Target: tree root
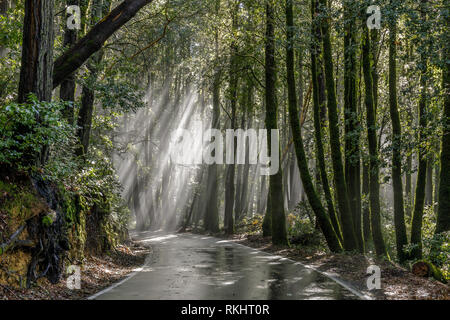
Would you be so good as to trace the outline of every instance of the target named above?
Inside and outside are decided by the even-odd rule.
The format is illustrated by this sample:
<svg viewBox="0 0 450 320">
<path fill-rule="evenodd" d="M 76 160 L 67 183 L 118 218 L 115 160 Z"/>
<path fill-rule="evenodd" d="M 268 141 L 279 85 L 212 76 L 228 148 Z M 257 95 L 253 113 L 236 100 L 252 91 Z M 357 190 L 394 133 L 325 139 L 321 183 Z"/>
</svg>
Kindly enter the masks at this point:
<svg viewBox="0 0 450 320">
<path fill-rule="evenodd" d="M 9 239 L 9 240 L 2 244 L 0 244 L 0 255 L 1 255 L 7 251 L 12 249 L 17 246 L 21 246 L 17 244 L 19 243 L 19 242 L 18 238 L 24 230 L 26 226 L 27 225 L 22 225 L 20 228 L 15 231 Z"/>
</svg>

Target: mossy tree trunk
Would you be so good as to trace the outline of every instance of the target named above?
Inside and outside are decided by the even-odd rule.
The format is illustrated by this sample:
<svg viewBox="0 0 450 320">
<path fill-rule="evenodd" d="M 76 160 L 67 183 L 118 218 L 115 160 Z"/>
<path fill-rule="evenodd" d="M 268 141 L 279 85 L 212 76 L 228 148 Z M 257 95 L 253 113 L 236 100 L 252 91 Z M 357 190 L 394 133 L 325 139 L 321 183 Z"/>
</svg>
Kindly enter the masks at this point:
<svg viewBox="0 0 450 320">
<path fill-rule="evenodd" d="M 79 145 L 74 152 L 78 156 L 85 156 L 88 151 L 92 124 L 92 119 L 94 110 L 95 92 L 95 85 L 96 83 L 100 65 L 103 57 L 103 51 L 101 50 L 92 55 L 87 64 L 87 68 L 89 71 L 89 75 L 87 79 L 87 83 L 83 85 L 82 91 L 81 106 L 78 114 L 77 123 L 78 128 L 77 130 L 77 134 L 79 141 Z M 91 20 L 92 25 L 101 18 L 103 14 L 109 11 L 110 1 L 106 0 L 95 0 L 92 7 Z"/>
<path fill-rule="evenodd" d="M 340 143 L 339 120 L 337 107 L 336 90 L 333 67 L 332 46 L 331 41 L 329 17 L 324 17 L 321 22 L 322 39 L 325 71 L 325 81 L 326 85 L 330 141 L 331 153 L 334 175 L 334 180 L 341 223 L 345 250 L 350 251 L 358 249 L 358 245 L 354 229 L 353 219 L 349 201 L 345 179 Z M 322 9 L 326 9 L 327 5 L 327 0 L 319 0 Z"/>
<path fill-rule="evenodd" d="M 369 192 L 370 194 L 369 173 L 369 166 L 368 159 L 363 159 L 363 166 L 362 189 L 362 193 L 365 198 L 364 205 L 362 209 L 363 223 L 363 233 L 365 249 L 368 250 L 371 239 L 371 232 L 370 213 Z"/>
<path fill-rule="evenodd" d="M 442 73 L 442 87 L 444 91 L 444 110 L 442 118 L 443 126 L 443 131 L 440 161 L 440 174 L 439 181 L 438 202 L 437 221 L 435 233 L 445 232 L 450 230 L 450 62 L 448 58 L 450 56 L 449 41 L 444 43 L 444 57 L 448 57 L 446 61 L 445 61 Z M 449 9 L 444 7 L 444 17 L 447 17 L 446 21 L 447 31 L 450 25 L 449 20 Z M 449 2 L 445 0 L 443 0 L 444 4 Z"/>
<path fill-rule="evenodd" d="M 357 77 L 356 66 L 356 49 L 357 51 L 355 28 L 356 13 L 354 0 L 344 0 L 344 20 L 345 24 L 344 47 L 344 104 L 345 126 L 345 176 L 350 206 L 352 214 L 355 233 L 359 251 L 364 253 L 364 243 L 362 231 L 361 218 L 361 195 L 360 150 L 360 129 L 357 107 L 356 84 Z"/>
<path fill-rule="evenodd" d="M 412 199 L 411 201 L 412 195 L 412 154 L 408 154 L 407 156 L 406 163 L 405 191 L 406 205 L 407 205 L 406 209 L 406 213 L 408 217 L 411 217 L 411 207 Z"/>
<path fill-rule="evenodd" d="M 327 204 L 328 216 L 332 224 L 335 233 L 341 242 L 342 240 L 342 235 L 340 225 L 336 213 L 330 188 L 326 168 L 323 143 L 322 138 L 322 124 L 321 105 L 324 101 L 320 99 L 320 87 L 318 73 L 318 68 L 320 65 L 320 45 L 321 38 L 320 27 L 316 18 L 317 8 L 317 1 L 311 0 L 312 32 L 313 37 L 311 51 L 311 70 L 313 89 L 314 131 L 315 129 L 316 155 L 322 186 Z"/>
<path fill-rule="evenodd" d="M 64 101 L 68 101 L 75 102 L 75 90 L 76 86 L 75 81 L 75 73 L 71 73 L 67 78 L 62 81 L 60 88 L 60 99 Z M 74 29 L 69 29 L 65 23 L 64 31 L 63 46 L 68 49 L 69 48 L 76 43 L 78 30 Z M 63 113 L 64 118 L 71 124 L 74 122 L 74 110 L 73 105 L 71 106 L 67 105 L 64 110 Z M 67 0 L 66 2 L 67 6 L 74 5 L 80 6 L 80 0 Z"/>
<path fill-rule="evenodd" d="M 402 142 L 400 118 L 398 109 L 397 92 L 397 49 L 396 45 L 397 37 L 397 29 L 396 12 L 394 11 L 389 23 L 389 99 L 390 113 L 392 124 L 392 175 L 394 198 L 394 218 L 396 237 L 397 257 L 402 264 L 407 258 L 403 248 L 407 243 L 407 237 L 404 216 L 404 202 L 403 195 L 402 172 L 402 157 L 401 153 L 402 147 Z M 394 2 L 391 0 L 391 6 Z"/>
<path fill-rule="evenodd" d="M 426 148 L 423 144 L 426 139 L 427 115 L 427 57 L 422 44 L 422 49 L 419 67 L 420 69 L 420 80 L 421 92 L 419 102 L 419 116 L 418 167 L 417 180 L 415 194 L 414 208 L 411 229 L 411 244 L 414 245 L 410 258 L 413 259 L 420 259 L 422 256 L 422 233 L 423 215 L 425 199 L 425 193 L 427 170 L 427 153 Z M 426 6 L 427 0 L 421 0 L 421 18 L 424 23 L 426 20 Z"/>
<path fill-rule="evenodd" d="M 0 17 L 5 15 L 10 7 L 9 0 L 0 0 Z M 1 45 L 0 46 L 0 58 L 2 58 L 7 54 L 8 50 L 7 48 Z M 0 88 L 0 92 L 2 92 L 2 91 Z"/>
<path fill-rule="evenodd" d="M 298 115 L 294 67 L 294 44 L 293 35 L 294 37 L 293 9 L 292 0 L 286 0 L 286 19 L 287 23 L 286 27 L 287 33 L 286 58 L 288 93 L 288 97 L 289 115 L 297 161 L 304 189 L 310 204 L 316 216 L 319 225 L 324 235 L 330 250 L 334 252 L 340 252 L 342 249 L 339 239 L 323 206 L 320 199 L 317 194 L 310 175 L 303 143 L 300 123 Z M 315 99 L 318 108 L 318 92 L 316 83 Z M 313 59 L 314 67 L 316 67 L 314 54 Z M 312 73 L 316 73 L 314 69 Z M 315 76 L 317 82 L 317 78 L 315 74 Z"/>
<path fill-rule="evenodd" d="M 212 164 L 208 166 L 207 181 L 209 196 L 207 200 L 204 221 L 205 230 L 215 233 L 219 231 L 219 219 L 218 196 L 218 164 Z M 219 67 L 216 67 L 214 74 L 213 85 L 213 105 L 212 128 L 215 129 L 219 129 L 220 125 L 220 87 L 221 71 Z M 216 61 L 219 57 L 219 51 L 218 30 L 216 27 L 215 32 L 215 55 Z M 216 0 L 216 15 L 218 15 L 220 8 L 220 0 Z M 211 156 L 215 156 L 215 149 L 214 152 Z"/>
<path fill-rule="evenodd" d="M 274 4 L 273 0 L 266 0 L 266 21 L 265 66 L 265 99 L 266 115 L 265 124 L 266 124 L 269 155 L 272 155 L 271 144 L 271 129 L 277 129 L 278 108 L 276 93 L 276 72 L 275 49 L 275 39 L 274 31 L 275 23 Z M 270 184 L 269 188 L 270 196 L 270 208 L 268 208 L 268 212 L 270 211 L 272 223 L 272 242 L 277 245 L 288 245 L 286 226 L 286 220 L 284 208 L 284 199 L 282 175 L 281 165 L 278 172 L 270 176 Z"/>
<path fill-rule="evenodd" d="M 379 162 L 377 142 L 376 115 L 374 102 L 372 76 L 372 64 L 370 40 L 369 31 L 367 27 L 364 28 L 362 40 L 363 41 L 362 50 L 363 68 L 365 88 L 365 97 L 367 129 L 369 152 L 369 196 L 372 236 L 377 256 L 387 256 L 387 253 L 382 233 L 381 224 L 379 190 Z"/>
<path fill-rule="evenodd" d="M 234 181 L 235 175 L 236 145 L 234 142 L 234 149 L 233 154 L 234 158 L 232 164 L 228 164 L 227 168 L 225 186 L 225 203 L 224 224 L 225 234 L 234 234 L 234 216 L 233 216 L 235 201 L 235 186 Z M 231 46 L 231 51 L 229 71 L 229 92 L 231 111 L 231 124 L 230 128 L 234 130 L 236 127 L 237 92 L 239 79 L 237 73 L 237 57 L 238 49 L 236 41 L 232 41 Z M 233 35 L 237 28 L 238 1 L 235 1 L 232 14 L 232 25 Z"/>
<path fill-rule="evenodd" d="M 249 144 L 246 144 L 246 149 L 245 164 L 243 170 L 243 176 L 242 191 L 240 196 L 242 205 L 241 206 L 241 210 L 239 213 L 239 217 L 241 218 L 248 213 L 250 199 L 248 199 L 248 189 L 250 169 L 250 151 Z M 253 120 L 252 114 L 253 106 L 252 108 L 253 102 L 253 83 L 251 79 L 247 79 L 246 94 L 246 103 L 245 108 L 247 116 L 247 129 L 251 128 Z"/>
<path fill-rule="evenodd" d="M 428 154 L 427 161 L 427 167 L 426 172 L 427 170 L 425 193 L 425 205 L 430 206 L 433 204 L 433 156 L 430 154 Z"/>
</svg>

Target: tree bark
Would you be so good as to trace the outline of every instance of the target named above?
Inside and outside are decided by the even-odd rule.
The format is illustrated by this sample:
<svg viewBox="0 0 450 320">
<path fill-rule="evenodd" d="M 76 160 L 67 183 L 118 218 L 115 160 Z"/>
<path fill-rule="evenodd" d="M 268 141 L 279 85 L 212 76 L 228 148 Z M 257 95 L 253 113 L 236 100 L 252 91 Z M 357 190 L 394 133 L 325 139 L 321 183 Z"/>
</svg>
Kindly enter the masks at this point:
<svg viewBox="0 0 450 320">
<path fill-rule="evenodd" d="M 447 57 L 442 72 L 442 86 L 444 93 L 444 110 L 442 118 L 443 127 L 443 131 L 440 160 L 440 168 L 439 187 L 438 202 L 437 221 L 435 233 L 442 233 L 450 230 L 450 63 L 448 59 L 450 55 L 450 50 L 449 46 L 450 41 L 446 41 L 444 44 L 444 53 L 443 57 Z M 446 21 L 447 31 L 450 23 L 448 19 Z M 448 16 L 448 7 L 447 9 L 447 18 Z M 448 2 L 444 0 L 444 3 Z"/>
<path fill-rule="evenodd" d="M 237 166 L 236 183 L 235 202 L 234 215 L 235 215 L 234 220 L 236 223 L 240 220 L 242 209 L 243 202 L 242 201 L 242 196 L 243 174 L 243 165 L 238 164 Z M 240 127 L 243 131 L 245 128 L 245 112 L 242 112 L 241 119 L 241 123 Z M 243 109 L 246 106 L 242 105 Z"/>
<path fill-rule="evenodd" d="M 228 165 L 225 184 L 225 208 L 224 225 L 225 233 L 229 235 L 234 233 L 234 219 L 233 215 L 235 200 L 235 186 L 234 182 L 235 174 L 236 144 L 233 143 L 234 147 L 233 156 L 233 163 Z M 229 88 L 231 111 L 231 126 L 230 128 L 234 130 L 236 127 L 236 117 L 237 95 L 238 80 L 237 71 L 237 43 L 232 40 L 231 47 L 231 52 L 229 72 L 229 80 L 230 78 Z M 239 3 L 235 2 L 233 10 L 232 26 L 233 32 L 237 29 L 237 14 Z"/>
<path fill-rule="evenodd" d="M 427 169 L 427 153 L 425 147 L 421 145 L 426 139 L 425 130 L 427 126 L 427 79 L 427 58 L 425 52 L 421 52 L 420 65 L 420 81 L 421 91 L 419 103 L 419 136 L 418 167 L 417 180 L 415 194 L 414 210 L 411 227 L 411 244 L 415 246 L 411 252 L 411 259 L 420 259 L 422 256 L 422 230 L 423 216 L 425 197 L 425 192 Z M 426 16 L 425 7 L 427 0 L 421 0 L 421 17 L 422 21 L 426 22 Z"/>
<path fill-rule="evenodd" d="M 311 52 L 311 70 L 313 89 L 314 131 L 315 129 L 316 155 L 319 168 L 320 178 L 325 197 L 327 203 L 328 215 L 333 226 L 334 230 L 340 241 L 343 240 L 340 226 L 335 209 L 326 169 L 324 148 L 322 139 L 323 115 L 321 114 L 322 104 L 326 104 L 323 96 L 321 100 L 320 80 L 318 74 L 318 68 L 321 67 L 320 60 L 320 45 L 321 38 L 320 25 L 319 25 L 316 17 L 317 11 L 317 1 L 313 0 L 311 2 L 312 26 L 312 33 L 313 37 Z"/>
<path fill-rule="evenodd" d="M 428 155 L 427 161 L 426 176 L 425 198 L 425 205 L 430 206 L 433 204 L 433 157 L 432 155 Z"/>
<path fill-rule="evenodd" d="M 370 190 L 369 195 L 371 222 L 372 236 L 374 243 L 376 254 L 379 256 L 387 256 L 387 253 L 382 233 L 381 224 L 379 190 L 379 161 L 377 143 L 376 116 L 373 93 L 372 72 L 372 67 L 371 50 L 369 32 L 368 28 L 364 26 L 362 52 L 364 76 L 365 88 L 365 98 L 368 141 L 369 147 L 369 188 Z"/>
<path fill-rule="evenodd" d="M 21 68 L 19 84 L 18 99 L 18 103 L 25 103 L 28 98 L 28 94 L 34 93 L 39 101 L 51 101 L 52 93 L 53 51 L 54 32 L 53 31 L 53 19 L 54 1 L 50 0 L 40 0 L 36 1 L 30 0 L 25 0 L 25 13 L 23 33 L 22 52 Z"/>
<path fill-rule="evenodd" d="M 293 51 L 294 42 L 293 35 L 294 37 L 293 9 L 292 0 L 286 0 L 286 19 L 287 23 L 286 28 L 287 32 L 286 61 L 288 89 L 288 97 L 289 115 L 299 170 L 301 175 L 301 179 L 310 204 L 316 216 L 317 221 L 325 237 L 328 246 L 332 252 L 340 252 L 342 249 L 339 239 L 323 206 L 320 199 L 317 194 L 310 175 L 304 148 L 300 123 L 298 115 L 294 67 L 294 49 Z M 317 83 L 312 85 L 316 87 L 314 99 L 315 105 L 318 109 L 318 98 Z M 312 53 L 312 67 L 316 68 L 315 57 Z M 313 77 L 316 77 L 316 70 L 312 69 Z M 314 1 L 312 1 L 312 11 L 314 15 Z"/>
<path fill-rule="evenodd" d="M 53 22 L 53 18 L 54 2 L 50 0 L 41 0 L 37 1 L 25 0 L 25 14 L 23 26 L 22 54 L 20 76 L 18 92 L 18 103 L 27 103 L 29 94 L 34 94 L 38 101 L 45 101 L 50 102 L 52 97 L 53 48 L 54 37 Z M 28 155 L 21 161 L 24 163 L 35 163 L 38 167 L 46 162 L 48 155 L 48 147 L 41 147 L 39 151 Z M 19 133 L 25 135 L 29 132 L 19 132 L 26 130 L 18 129 Z"/>
<path fill-rule="evenodd" d="M 9 0 L 0 0 L 0 16 L 2 16 L 6 14 L 10 6 L 9 5 Z M 1 58 L 5 57 L 8 51 L 7 48 L 4 47 L 0 45 L 0 58 Z"/>
<path fill-rule="evenodd" d="M 239 214 L 241 218 L 248 213 L 249 208 L 248 189 L 250 169 L 250 160 L 249 155 L 250 157 L 249 151 L 250 153 L 249 142 L 246 146 L 246 152 L 245 163 L 243 171 L 243 179 L 241 199 L 242 206 L 241 207 L 241 211 Z M 253 119 L 252 120 L 253 100 L 253 85 L 252 81 L 248 78 L 247 89 L 247 99 L 245 109 L 246 107 L 247 119 L 247 130 L 251 127 Z"/>
<path fill-rule="evenodd" d="M 368 245 L 371 239 L 371 232 L 370 213 L 369 192 L 370 194 L 369 175 L 369 165 L 368 160 L 364 159 L 363 162 L 363 170 L 362 189 L 362 193 L 365 198 L 364 206 L 362 211 L 363 217 L 363 234 L 365 247 L 366 251 L 368 249 Z"/>
<path fill-rule="evenodd" d="M 334 180 L 341 222 L 345 250 L 350 251 L 358 249 L 358 244 L 354 230 L 353 218 L 348 197 L 341 152 L 340 145 L 339 120 L 337 107 L 336 90 L 333 67 L 332 48 L 329 22 L 327 17 L 322 19 L 321 24 L 323 50 L 325 71 L 325 80 L 326 84 L 330 141 L 331 153 L 334 175 Z M 318 0 L 323 10 L 327 7 L 327 0 Z"/>
<path fill-rule="evenodd" d="M 396 16 L 393 16 L 389 23 L 389 97 L 390 113 L 392 124 L 392 175 L 394 198 L 394 218 L 396 237 L 397 256 L 401 264 L 405 262 L 407 258 L 403 248 L 408 244 L 404 216 L 404 203 L 403 196 L 402 173 L 402 158 L 401 154 L 402 146 L 402 139 L 400 119 L 398 110 L 397 93 L 397 49 L 396 45 L 397 37 L 397 27 Z M 393 11 L 393 15 L 397 13 Z M 391 0 L 391 5 L 394 2 Z"/>
<path fill-rule="evenodd" d="M 134 171 L 135 179 L 134 177 L 133 196 L 132 194 L 133 202 L 133 210 L 135 215 L 136 223 L 136 230 L 141 231 L 143 231 L 145 227 L 145 222 L 141 206 L 141 198 L 140 198 L 142 186 L 141 186 L 139 174 L 139 167 L 136 159 L 134 162 Z"/>
<path fill-rule="evenodd" d="M 68 101 L 75 102 L 75 86 L 76 88 L 75 79 L 75 73 L 71 73 L 61 84 L 60 91 L 60 99 L 64 101 Z M 77 37 L 77 29 L 69 29 L 65 23 L 64 32 L 63 47 L 69 48 L 76 43 Z M 63 116 L 71 125 L 74 121 L 74 106 L 67 105 L 63 111 Z M 66 0 L 67 6 L 74 5 L 80 6 L 80 0 Z"/>
<path fill-rule="evenodd" d="M 344 104 L 345 126 L 345 177 L 347 184 L 348 195 L 353 218 L 354 228 L 359 251 L 364 253 L 364 244 L 362 232 L 361 217 L 361 195 L 360 162 L 360 128 L 357 110 L 356 83 L 356 38 L 354 25 L 356 16 L 353 1 L 344 0 L 344 15 L 345 25 L 344 48 Z"/>
<path fill-rule="evenodd" d="M 84 156 L 88 152 L 92 122 L 92 118 L 94 109 L 95 91 L 94 87 L 96 82 L 99 70 L 98 69 L 100 63 L 103 57 L 103 51 L 101 50 L 93 55 L 89 61 L 87 67 L 90 73 L 88 77 L 87 83 L 83 85 L 82 94 L 81 105 L 78 116 L 77 123 L 78 128 L 77 135 L 80 142 L 74 153 L 78 156 Z M 94 22 L 102 17 L 102 11 L 109 7 L 105 4 L 103 4 L 103 0 L 95 0 L 95 5 L 92 14 L 91 21 Z"/>
<path fill-rule="evenodd" d="M 277 129 L 278 107 L 276 93 L 276 72 L 274 28 L 275 23 L 274 6 L 273 0 L 266 0 L 266 21 L 265 66 L 265 95 L 266 117 L 265 121 L 267 132 L 267 142 L 269 154 L 272 155 L 271 144 L 271 129 Z M 278 172 L 270 177 L 270 185 L 269 189 L 270 195 L 270 207 L 268 211 L 270 211 L 272 223 L 272 242 L 277 245 L 288 245 L 286 226 L 286 220 L 284 208 L 284 204 L 282 174 L 281 164 Z"/>
<path fill-rule="evenodd" d="M 406 203 L 407 204 L 406 213 L 408 217 L 411 217 L 412 189 L 412 154 L 409 153 L 407 156 L 406 163 L 405 191 Z"/>
<path fill-rule="evenodd" d="M 205 230 L 215 233 L 219 232 L 219 219 L 218 196 L 218 181 L 217 164 L 212 164 L 208 166 L 207 180 L 209 196 L 207 200 L 204 221 Z M 216 129 L 220 129 L 220 80 L 221 76 L 219 67 L 216 67 L 214 75 L 213 86 L 213 105 L 212 128 Z M 219 55 L 218 36 L 218 28 L 215 31 L 215 53 L 216 62 L 218 62 Z M 217 15 L 220 9 L 220 0 L 216 0 L 216 13 Z M 211 155 L 215 157 L 215 154 Z"/>
</svg>

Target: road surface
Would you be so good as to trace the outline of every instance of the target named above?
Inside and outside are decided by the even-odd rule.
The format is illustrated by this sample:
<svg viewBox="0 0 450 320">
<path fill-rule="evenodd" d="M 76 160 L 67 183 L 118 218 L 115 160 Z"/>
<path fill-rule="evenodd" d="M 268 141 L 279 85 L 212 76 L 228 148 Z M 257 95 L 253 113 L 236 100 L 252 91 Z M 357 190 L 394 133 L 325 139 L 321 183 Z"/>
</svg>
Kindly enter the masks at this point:
<svg viewBox="0 0 450 320">
<path fill-rule="evenodd" d="M 155 232 L 143 232 L 134 237 L 144 242 L 151 244 L 153 251 L 142 270 L 134 273 L 128 279 L 93 296 L 92 299 L 133 299 L 170 300 L 174 299 L 185 300 L 217 300 L 228 299 L 232 300 L 299 299 L 360 299 L 356 294 L 331 279 L 319 273 L 291 260 L 269 254 L 225 240 L 201 235 L 183 234 L 166 234 Z"/>
</svg>

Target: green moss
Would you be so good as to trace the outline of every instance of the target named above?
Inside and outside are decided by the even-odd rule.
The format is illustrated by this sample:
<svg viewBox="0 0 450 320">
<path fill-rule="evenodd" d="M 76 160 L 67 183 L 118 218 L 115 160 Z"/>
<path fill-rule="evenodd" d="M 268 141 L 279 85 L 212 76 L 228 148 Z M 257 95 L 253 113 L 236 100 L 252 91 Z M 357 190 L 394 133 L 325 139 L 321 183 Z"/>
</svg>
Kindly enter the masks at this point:
<svg viewBox="0 0 450 320">
<path fill-rule="evenodd" d="M 432 263 L 426 260 L 421 260 L 417 262 L 421 262 L 425 263 L 428 267 L 429 268 L 429 272 L 428 276 L 434 278 L 434 279 L 443 283 L 447 283 L 447 281 L 444 275 L 439 268 L 438 268 Z"/>
<path fill-rule="evenodd" d="M 42 212 L 47 207 L 34 191 L 31 186 L 18 186 L 12 183 L 0 181 L 0 197 L 1 209 L 8 214 L 11 231 L 13 231 L 27 220 L 34 216 L 35 216 Z"/>
</svg>

